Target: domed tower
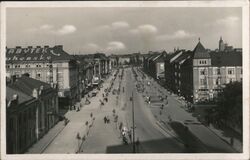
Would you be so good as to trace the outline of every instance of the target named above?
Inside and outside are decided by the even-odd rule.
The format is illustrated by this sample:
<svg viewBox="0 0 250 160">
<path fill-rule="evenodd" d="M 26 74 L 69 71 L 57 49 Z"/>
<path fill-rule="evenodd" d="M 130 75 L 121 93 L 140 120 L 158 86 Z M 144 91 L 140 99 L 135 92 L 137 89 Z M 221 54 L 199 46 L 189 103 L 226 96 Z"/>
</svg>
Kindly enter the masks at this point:
<svg viewBox="0 0 250 160">
<path fill-rule="evenodd" d="M 222 37 L 220 37 L 219 44 L 219 51 L 224 51 L 225 49 L 225 45 L 222 39 Z"/>
</svg>

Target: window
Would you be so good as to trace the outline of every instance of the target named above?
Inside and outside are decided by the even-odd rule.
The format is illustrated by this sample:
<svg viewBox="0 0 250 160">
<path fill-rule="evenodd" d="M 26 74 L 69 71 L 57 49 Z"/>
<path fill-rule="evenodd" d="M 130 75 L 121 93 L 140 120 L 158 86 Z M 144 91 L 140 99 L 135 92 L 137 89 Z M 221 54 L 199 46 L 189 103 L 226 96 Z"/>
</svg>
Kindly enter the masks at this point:
<svg viewBox="0 0 250 160">
<path fill-rule="evenodd" d="M 20 72 L 15 72 L 14 75 L 16 75 L 17 78 L 21 76 Z"/>
<path fill-rule="evenodd" d="M 58 76 L 57 74 L 58 78 L 57 80 L 58 82 L 58 86 L 61 90 L 63 87 L 63 83 L 64 85 L 63 78 L 63 72 L 58 72 Z"/>
<path fill-rule="evenodd" d="M 200 79 L 200 85 L 206 85 L 206 80 L 204 79 Z"/>
<path fill-rule="evenodd" d="M 220 85 L 220 80 L 221 79 L 218 78 L 214 79 L 214 85 Z"/>
<path fill-rule="evenodd" d="M 6 68 L 10 68 L 10 65 L 7 65 Z"/>
<path fill-rule="evenodd" d="M 200 60 L 199 63 L 202 64 L 206 64 L 206 60 Z"/>
<path fill-rule="evenodd" d="M 228 70 L 228 74 L 230 75 L 234 74 L 234 70 L 235 69 L 231 68 L 229 69 Z"/>
<path fill-rule="evenodd" d="M 164 68 L 164 64 L 160 64 L 160 69 L 163 70 Z"/>
<path fill-rule="evenodd" d="M 220 75 L 221 73 L 219 67 L 217 70 L 217 74 Z"/>
<path fill-rule="evenodd" d="M 36 79 L 40 80 L 41 78 L 41 74 L 42 73 L 38 72 L 36 74 Z"/>
<path fill-rule="evenodd" d="M 205 75 L 206 74 L 206 70 L 204 69 L 202 70 L 200 70 L 200 75 Z"/>
</svg>

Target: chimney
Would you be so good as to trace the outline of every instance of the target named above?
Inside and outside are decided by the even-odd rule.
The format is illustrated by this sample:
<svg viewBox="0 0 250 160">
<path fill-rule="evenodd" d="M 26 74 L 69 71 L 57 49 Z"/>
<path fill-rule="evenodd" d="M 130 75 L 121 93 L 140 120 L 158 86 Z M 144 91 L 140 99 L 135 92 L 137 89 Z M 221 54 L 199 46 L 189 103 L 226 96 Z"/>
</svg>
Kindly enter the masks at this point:
<svg viewBox="0 0 250 160">
<path fill-rule="evenodd" d="M 28 46 L 27 48 L 32 48 L 32 46 Z"/>
<path fill-rule="evenodd" d="M 18 95 L 16 94 L 14 94 L 12 98 L 12 100 L 14 100 L 18 101 Z"/>
<path fill-rule="evenodd" d="M 55 47 L 60 50 L 63 50 L 63 45 L 56 45 Z"/>
<path fill-rule="evenodd" d="M 35 87 L 35 89 L 33 89 L 32 95 L 34 98 L 38 98 L 38 91 Z"/>
<path fill-rule="evenodd" d="M 16 49 L 21 49 L 21 46 L 16 46 Z"/>
<path fill-rule="evenodd" d="M 40 86 L 39 95 L 41 95 L 42 94 L 44 87 L 43 85 Z"/>
<path fill-rule="evenodd" d="M 16 75 L 12 75 L 11 78 L 11 83 L 13 83 L 17 81 L 17 79 Z"/>
<path fill-rule="evenodd" d="M 54 82 L 50 83 L 51 88 L 54 88 L 54 83 L 52 83 Z"/>
<path fill-rule="evenodd" d="M 21 76 L 27 77 L 30 77 L 29 73 L 25 73 Z"/>
<path fill-rule="evenodd" d="M 41 46 L 36 46 L 37 48 L 41 48 Z"/>
<path fill-rule="evenodd" d="M 49 45 L 45 45 L 44 48 L 49 48 Z"/>
<path fill-rule="evenodd" d="M 8 102 L 7 106 L 9 107 L 12 106 L 16 106 L 18 103 L 18 96 L 19 95 L 15 94 L 11 97 L 13 98 Z"/>
</svg>

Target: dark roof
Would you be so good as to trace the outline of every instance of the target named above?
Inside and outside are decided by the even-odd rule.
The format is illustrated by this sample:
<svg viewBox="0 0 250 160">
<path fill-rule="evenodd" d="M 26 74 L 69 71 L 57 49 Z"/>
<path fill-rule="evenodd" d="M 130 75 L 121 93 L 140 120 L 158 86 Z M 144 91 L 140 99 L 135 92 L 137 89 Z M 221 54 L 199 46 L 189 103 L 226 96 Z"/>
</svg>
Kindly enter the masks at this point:
<svg viewBox="0 0 250 160">
<path fill-rule="evenodd" d="M 194 57 L 192 58 L 197 59 L 203 59 L 210 58 L 210 56 L 204 47 L 199 41 L 198 43 L 194 49 L 193 51 L 194 53 Z"/>
<path fill-rule="evenodd" d="M 106 55 L 103 53 L 95 53 L 93 56 L 93 58 L 100 58 L 102 60 L 108 60 L 108 56 L 107 58 Z"/>
<path fill-rule="evenodd" d="M 63 46 L 61 45 L 56 45 L 58 46 L 51 47 L 47 46 L 41 47 L 39 46 L 34 48 L 30 47 L 24 48 L 19 47 L 19 46 L 15 48 L 6 48 L 6 63 L 21 62 L 19 63 L 30 61 L 36 61 L 41 62 L 48 61 L 69 61 L 73 59 L 73 57 L 63 50 Z"/>
<path fill-rule="evenodd" d="M 164 62 L 165 60 L 165 55 L 163 53 L 159 55 L 154 58 L 153 59 L 154 62 Z"/>
<path fill-rule="evenodd" d="M 151 54 L 152 55 L 146 58 L 149 60 L 151 60 L 155 58 L 161 54 L 157 52 L 153 52 L 155 53 Z"/>
<path fill-rule="evenodd" d="M 189 58 L 187 57 L 191 56 L 191 53 L 187 51 L 185 52 L 179 56 L 179 57 L 174 60 L 174 62 L 179 63 L 183 60 Z"/>
<path fill-rule="evenodd" d="M 168 53 L 167 59 L 171 59 L 181 52 L 186 51 L 184 50 L 178 50 L 173 53 L 169 54 Z"/>
<path fill-rule="evenodd" d="M 19 90 L 24 93 L 28 95 L 32 95 L 34 89 L 40 89 L 40 88 L 42 85 L 44 90 L 49 89 L 51 88 L 50 84 L 34 79 L 23 75 L 14 82 L 8 86 L 11 88 Z"/>
<path fill-rule="evenodd" d="M 34 97 L 28 95 L 21 91 L 15 88 L 11 88 L 7 86 L 6 87 L 6 100 L 9 101 L 13 100 L 13 95 L 16 94 L 18 95 L 18 102 L 19 104 L 22 103 L 29 101 L 35 98 L 32 98 Z"/>
<path fill-rule="evenodd" d="M 211 57 L 211 65 L 214 66 L 242 66 L 242 52 L 237 52 L 233 51 L 231 52 L 211 52 L 209 53 Z"/>
</svg>

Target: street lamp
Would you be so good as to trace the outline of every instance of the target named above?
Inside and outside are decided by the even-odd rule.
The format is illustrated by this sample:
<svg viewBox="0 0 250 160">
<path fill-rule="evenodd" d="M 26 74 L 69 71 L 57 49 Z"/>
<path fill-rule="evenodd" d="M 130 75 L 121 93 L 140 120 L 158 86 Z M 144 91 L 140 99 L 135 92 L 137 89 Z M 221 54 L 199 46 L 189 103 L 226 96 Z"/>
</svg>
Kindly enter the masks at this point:
<svg viewBox="0 0 250 160">
<path fill-rule="evenodd" d="M 132 97 L 130 97 L 130 101 L 132 102 L 132 127 L 133 135 L 132 139 L 133 149 L 133 153 L 137 153 L 135 151 L 135 131 L 134 118 L 134 107 L 133 94 L 133 90 L 132 93 Z"/>
</svg>

